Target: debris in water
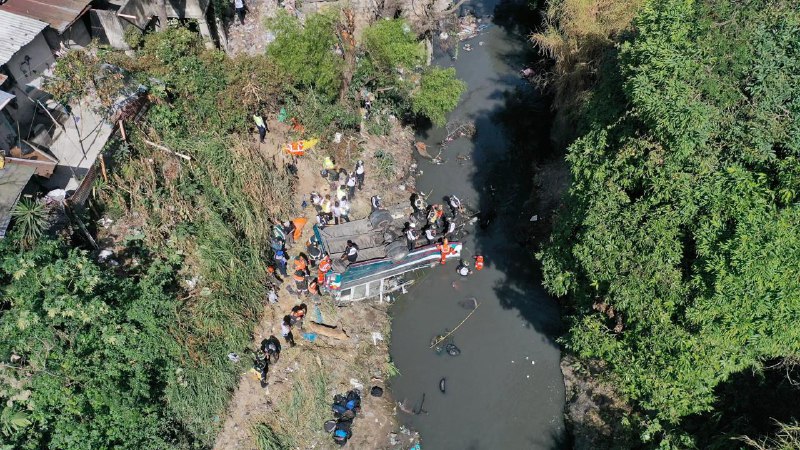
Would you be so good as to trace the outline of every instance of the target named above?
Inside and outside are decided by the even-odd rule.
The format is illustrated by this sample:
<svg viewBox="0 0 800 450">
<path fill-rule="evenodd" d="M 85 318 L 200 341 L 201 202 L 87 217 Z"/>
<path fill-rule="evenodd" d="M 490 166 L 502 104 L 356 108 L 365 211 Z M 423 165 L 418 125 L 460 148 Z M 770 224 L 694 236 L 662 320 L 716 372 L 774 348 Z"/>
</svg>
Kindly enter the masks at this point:
<svg viewBox="0 0 800 450">
<path fill-rule="evenodd" d="M 445 393 L 446 391 L 446 378 L 444 377 L 440 380 L 439 384 L 439 388 L 442 393 Z"/>
</svg>

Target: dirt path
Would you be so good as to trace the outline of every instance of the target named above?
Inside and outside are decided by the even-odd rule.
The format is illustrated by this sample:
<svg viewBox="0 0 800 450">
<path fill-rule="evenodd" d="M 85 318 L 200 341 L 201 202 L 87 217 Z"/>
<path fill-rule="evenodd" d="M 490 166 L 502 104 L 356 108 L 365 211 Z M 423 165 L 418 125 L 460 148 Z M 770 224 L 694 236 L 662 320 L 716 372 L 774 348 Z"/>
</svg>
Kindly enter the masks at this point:
<svg viewBox="0 0 800 450">
<path fill-rule="evenodd" d="M 320 317 L 324 323 L 338 326 L 347 333 L 348 338 L 342 341 L 318 335 L 314 343 L 301 337 L 302 330 L 294 330 L 297 346 L 293 348 L 284 345 L 279 361 L 270 367 L 267 387 L 261 388 L 257 375 L 249 369 L 251 355 L 241 355 L 243 372 L 238 387 L 231 400 L 226 418 L 215 445 L 217 449 L 258 449 L 254 426 L 265 423 L 275 431 L 291 433 L 295 448 L 335 448 L 334 444 L 322 427 L 324 420 L 332 418 L 329 406 L 335 393 L 346 393 L 356 385 L 361 385 L 363 397 L 362 412 L 355 420 L 350 448 L 407 448 L 414 438 L 411 434 L 396 433 L 395 407 L 387 392 L 384 397 L 376 398 L 369 395 L 370 386 L 377 385 L 383 387 L 387 376 L 389 324 L 388 305 L 370 301 L 343 308 L 336 308 L 329 298 L 322 298 L 316 303 L 289 293 L 285 288 L 288 280 L 281 286 L 278 304 L 266 304 L 261 320 L 253 332 L 253 348 L 271 335 L 280 337 L 280 320 L 295 305 L 305 301 L 309 306 L 309 315 L 315 320 Z M 410 148 L 412 136 L 408 130 L 397 127 L 389 137 L 367 137 L 361 145 L 362 153 L 353 152 L 353 158 L 363 158 L 367 167 L 365 190 L 357 193 L 351 214 L 352 219 L 364 217 L 369 211 L 369 197 L 377 192 L 387 201 L 400 201 L 409 195 L 398 187 L 405 181 L 405 169 L 411 162 Z M 295 196 L 297 207 L 312 190 L 326 195 L 331 189 L 320 175 L 322 152 L 312 151 L 298 161 L 298 177 Z M 260 148 L 266 155 L 280 163 L 290 161 L 279 149 L 290 139 L 286 125 L 270 120 L 270 132 Z M 374 158 L 370 158 L 377 150 L 391 151 L 397 168 L 392 174 L 378 169 Z M 315 219 L 313 207 L 303 210 L 309 221 L 300 240 L 288 251 L 291 258 L 303 249 Z M 314 377 L 323 375 L 326 382 L 316 402 L 301 395 Z M 373 340 L 373 333 L 379 333 L 385 340 Z M 342 165 L 351 170 L 353 160 Z M 306 406 L 294 408 L 299 402 Z"/>
<path fill-rule="evenodd" d="M 234 55 L 242 53 L 246 53 L 252 55 L 264 53 L 266 46 L 275 38 L 265 29 L 264 20 L 268 17 L 274 17 L 278 7 L 277 0 L 245 0 L 247 11 L 245 17 L 244 24 L 241 24 L 237 18 L 233 18 L 225 27 L 225 31 L 228 39 L 228 53 Z"/>
</svg>

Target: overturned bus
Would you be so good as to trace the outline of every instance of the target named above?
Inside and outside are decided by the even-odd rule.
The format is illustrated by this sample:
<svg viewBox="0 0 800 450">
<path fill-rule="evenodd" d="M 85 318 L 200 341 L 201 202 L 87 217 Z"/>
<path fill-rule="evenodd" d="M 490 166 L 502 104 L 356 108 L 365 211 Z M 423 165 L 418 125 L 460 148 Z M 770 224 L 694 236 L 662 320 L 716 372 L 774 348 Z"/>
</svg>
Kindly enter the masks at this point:
<svg viewBox="0 0 800 450">
<path fill-rule="evenodd" d="M 410 208 L 397 206 L 392 208 L 375 210 L 367 218 L 337 225 L 314 226 L 314 234 L 326 253 L 330 254 L 332 261 L 332 270 L 326 274 L 324 284 L 335 300 L 346 303 L 378 297 L 382 301 L 385 295 L 405 288 L 414 281 L 404 276 L 412 271 L 438 264 L 442 254 L 434 244 L 416 245 L 409 251 L 407 239 L 402 230 L 409 214 Z M 358 245 L 358 254 L 355 262 L 349 263 L 340 258 L 346 247 L 348 239 Z M 450 258 L 460 258 L 462 244 L 456 241 L 448 243 L 451 249 Z"/>
</svg>

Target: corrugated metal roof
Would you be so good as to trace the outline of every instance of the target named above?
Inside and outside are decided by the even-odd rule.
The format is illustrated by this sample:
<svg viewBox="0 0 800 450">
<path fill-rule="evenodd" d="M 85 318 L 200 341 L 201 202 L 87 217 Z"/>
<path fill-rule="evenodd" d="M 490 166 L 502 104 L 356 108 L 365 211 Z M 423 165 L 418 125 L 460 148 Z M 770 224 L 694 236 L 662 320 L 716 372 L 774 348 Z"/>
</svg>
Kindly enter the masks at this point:
<svg viewBox="0 0 800 450">
<path fill-rule="evenodd" d="M 0 90 L 0 110 L 1 110 L 10 102 L 15 99 L 16 95 Z"/>
<path fill-rule="evenodd" d="M 81 16 L 88 10 L 91 0 L 11 0 L 0 6 L 0 10 L 45 22 L 61 34 Z"/>
<path fill-rule="evenodd" d="M 0 7 L 0 65 L 5 64 L 24 46 L 32 41 L 49 24 L 30 18 L 10 13 Z"/>
</svg>

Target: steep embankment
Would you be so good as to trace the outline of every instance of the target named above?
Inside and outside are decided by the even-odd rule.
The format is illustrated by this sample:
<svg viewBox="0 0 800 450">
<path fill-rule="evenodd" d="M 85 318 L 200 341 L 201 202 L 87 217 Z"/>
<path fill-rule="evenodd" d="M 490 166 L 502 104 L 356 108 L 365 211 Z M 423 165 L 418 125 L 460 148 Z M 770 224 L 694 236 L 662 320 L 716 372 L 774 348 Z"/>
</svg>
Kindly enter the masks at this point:
<svg viewBox="0 0 800 450">
<path fill-rule="evenodd" d="M 617 411 L 623 418 L 625 438 L 646 445 L 725 446 L 731 437 L 768 435 L 777 429 L 764 415 L 783 421 L 796 419 L 797 388 L 773 373 L 776 366 L 792 375 L 800 346 L 800 284 L 798 276 L 800 208 L 795 198 L 800 188 L 800 141 L 799 65 L 800 7 L 789 1 L 740 3 L 721 0 L 690 2 L 664 0 L 644 3 L 617 51 L 607 51 L 585 106 L 581 109 L 581 135 L 567 150 L 574 182 L 550 242 L 541 254 L 545 284 L 555 295 L 568 296 L 570 329 L 564 339 L 567 349 L 582 358 L 601 361 L 605 370 L 593 371 L 631 402 L 634 409 Z M 769 397 L 766 409 L 745 392 L 762 392 L 770 384 L 783 395 Z"/>
</svg>

